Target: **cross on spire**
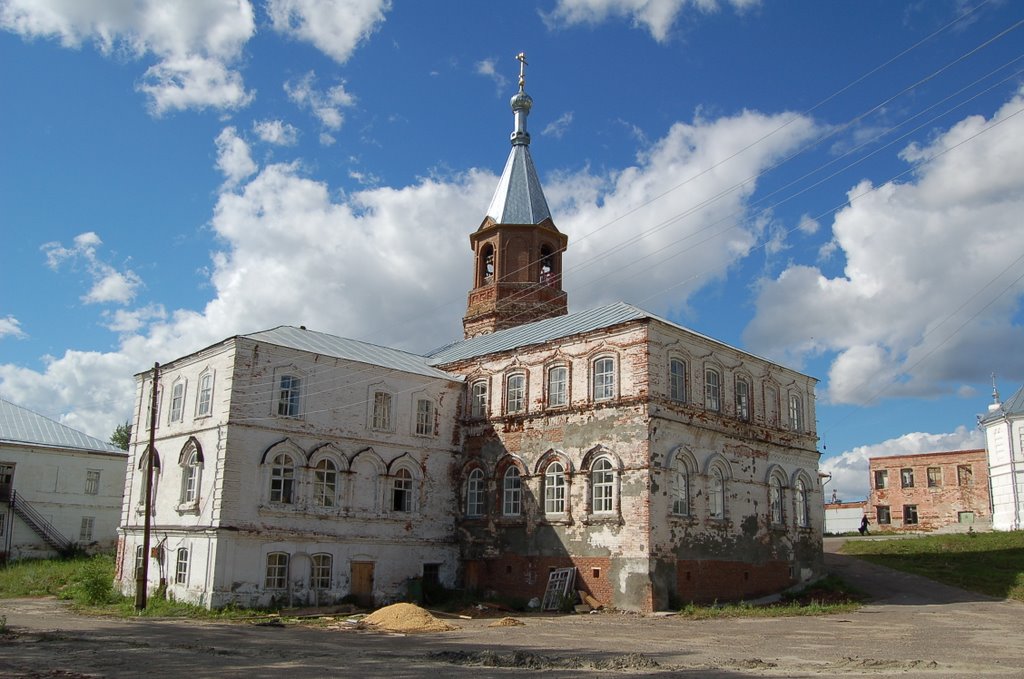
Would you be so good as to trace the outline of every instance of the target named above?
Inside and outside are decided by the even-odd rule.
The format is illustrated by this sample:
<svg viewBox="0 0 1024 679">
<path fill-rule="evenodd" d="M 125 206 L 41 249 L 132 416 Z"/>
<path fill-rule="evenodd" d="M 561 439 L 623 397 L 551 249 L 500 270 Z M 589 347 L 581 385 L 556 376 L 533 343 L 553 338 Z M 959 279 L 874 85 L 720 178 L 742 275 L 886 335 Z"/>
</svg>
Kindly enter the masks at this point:
<svg viewBox="0 0 1024 679">
<path fill-rule="evenodd" d="M 520 91 L 523 91 L 525 86 L 525 67 L 529 64 L 526 60 L 525 52 L 521 52 L 515 57 L 520 63 L 519 86 Z"/>
</svg>

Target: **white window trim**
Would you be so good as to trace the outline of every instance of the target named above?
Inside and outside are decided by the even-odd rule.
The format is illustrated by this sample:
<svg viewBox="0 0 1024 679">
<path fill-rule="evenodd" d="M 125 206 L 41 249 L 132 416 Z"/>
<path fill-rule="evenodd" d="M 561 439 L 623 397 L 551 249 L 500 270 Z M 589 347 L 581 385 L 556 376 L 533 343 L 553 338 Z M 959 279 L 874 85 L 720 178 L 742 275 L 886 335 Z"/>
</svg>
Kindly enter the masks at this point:
<svg viewBox="0 0 1024 679">
<path fill-rule="evenodd" d="M 370 429 L 374 431 L 383 432 L 393 432 L 395 420 L 394 405 L 394 397 L 390 390 L 382 388 L 373 388 L 370 404 Z M 377 410 L 380 405 L 381 411 Z"/>
<path fill-rule="evenodd" d="M 212 415 L 213 398 L 215 378 L 214 370 L 208 369 L 200 373 L 197 383 L 197 389 L 195 415 L 195 419 L 208 417 Z M 204 390 L 203 385 L 204 380 L 209 380 L 209 384 L 207 392 L 208 397 L 205 412 L 203 409 Z"/>
<path fill-rule="evenodd" d="M 618 377 L 618 356 L 605 354 L 596 356 L 590 361 L 590 397 L 593 402 L 602 402 L 614 400 L 618 397 L 619 382 Z M 607 375 L 608 383 L 598 384 L 598 364 L 608 360 L 611 365 L 608 371 L 602 371 L 599 375 Z M 602 390 L 599 395 L 599 388 Z"/>
<path fill-rule="evenodd" d="M 570 404 L 570 373 L 569 366 L 564 364 L 549 365 L 545 372 L 545 403 L 548 408 L 567 408 Z M 561 393 L 563 401 L 559 403 L 552 402 L 552 374 L 557 370 L 564 371 L 564 376 Z"/>
<path fill-rule="evenodd" d="M 486 510 L 486 477 L 482 469 L 476 467 L 470 471 L 466 478 L 465 509 L 466 516 L 470 518 L 478 518 L 483 516 Z M 478 488 L 474 488 L 478 483 Z"/>
<path fill-rule="evenodd" d="M 525 371 L 516 371 L 506 375 L 505 380 L 505 413 L 518 415 L 527 413 L 527 377 Z M 517 382 L 521 380 L 521 388 L 519 392 L 517 401 L 513 401 L 512 385 L 514 380 Z M 517 407 L 513 408 L 513 403 L 518 403 Z"/>
</svg>

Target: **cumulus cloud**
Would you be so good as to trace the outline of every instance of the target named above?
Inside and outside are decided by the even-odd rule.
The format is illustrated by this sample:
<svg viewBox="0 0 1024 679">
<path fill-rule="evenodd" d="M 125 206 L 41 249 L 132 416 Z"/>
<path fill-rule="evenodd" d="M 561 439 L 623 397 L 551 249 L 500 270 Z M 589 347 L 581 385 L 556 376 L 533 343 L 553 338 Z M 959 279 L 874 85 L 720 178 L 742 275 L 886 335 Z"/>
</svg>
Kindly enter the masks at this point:
<svg viewBox="0 0 1024 679">
<path fill-rule="evenodd" d="M 842 275 L 830 277 L 814 266 L 790 266 L 773 280 L 762 281 L 756 303 L 756 315 L 744 332 L 745 342 L 752 350 L 797 366 L 810 356 L 827 356 L 831 362 L 823 400 L 834 403 L 866 403 L 882 396 L 929 396 L 958 392 L 960 385 L 996 369 L 1015 380 L 1024 377 L 1024 355 L 1017 350 L 1024 342 L 1024 330 L 1018 317 L 1024 285 L 1024 230 L 1019 227 L 1024 208 L 1024 98 L 1020 90 L 990 118 L 971 116 L 936 135 L 930 143 L 908 146 L 900 156 L 913 165 L 913 176 L 905 182 L 888 182 L 877 186 L 865 180 L 848 191 L 849 205 L 837 213 L 831 227 L 834 239 L 821 255 L 840 250 L 847 264 Z"/>
<path fill-rule="evenodd" d="M 497 60 L 494 58 L 487 58 L 476 63 L 474 69 L 477 74 L 487 77 L 493 81 L 499 95 L 508 91 L 508 79 L 497 67 Z"/>
<path fill-rule="evenodd" d="M 866 498 L 869 491 L 869 458 L 913 454 L 978 449 L 985 448 L 984 437 L 979 430 L 960 426 L 954 432 L 941 434 L 914 432 L 876 444 L 859 446 L 834 457 L 823 459 L 820 465 L 821 472 L 833 475 L 826 489 L 826 496 L 831 496 L 831 489 L 835 489 L 841 501 L 858 501 Z"/>
<path fill-rule="evenodd" d="M 70 48 L 79 48 L 83 43 L 91 42 L 103 53 L 140 59 L 152 55 L 158 62 L 148 68 L 137 88 L 149 97 L 151 110 L 157 115 L 187 108 L 235 109 L 247 105 L 253 95 L 245 89 L 241 76 L 232 66 L 240 56 L 242 48 L 255 32 L 253 9 L 249 0 L 195 0 L 185 3 L 169 3 L 158 0 L 113 3 L 100 0 L 8 0 L 0 6 L 0 28 L 28 38 L 51 38 Z"/>
<path fill-rule="evenodd" d="M 270 0 L 266 6 L 274 30 L 309 43 L 339 63 L 345 63 L 361 41 L 368 37 L 384 21 L 385 13 L 391 9 L 391 0 Z"/>
<path fill-rule="evenodd" d="M 298 137 L 298 129 L 292 125 L 280 120 L 266 120 L 253 123 L 253 130 L 257 137 L 264 142 L 280 146 L 293 146 L 297 143 Z"/>
<path fill-rule="evenodd" d="M 46 256 L 50 269 L 57 270 L 65 263 L 69 263 L 76 268 L 82 262 L 91 279 L 91 288 L 81 299 L 87 303 L 112 303 L 127 304 L 133 299 L 142 283 L 141 278 L 130 269 L 119 270 L 99 257 L 97 250 L 103 244 L 96 232 L 86 232 L 75 237 L 73 246 L 68 248 L 57 242 L 46 243 L 41 248 Z"/>
<path fill-rule="evenodd" d="M 641 27 L 647 30 L 657 42 L 663 42 L 668 39 L 670 30 L 683 10 L 688 6 L 705 13 L 717 11 L 722 4 L 730 4 L 739 11 L 758 4 L 760 0 L 730 0 L 726 2 L 718 0 L 558 0 L 554 9 L 549 13 L 541 14 L 550 27 L 569 26 L 580 24 L 596 24 L 612 19 L 626 18 L 630 20 L 634 27 Z"/>
<path fill-rule="evenodd" d="M 552 136 L 556 138 L 561 138 L 572 124 L 574 116 L 573 112 L 569 111 L 564 114 L 544 127 L 541 134 L 545 136 Z"/>
<path fill-rule="evenodd" d="M 23 338 L 27 336 L 21 327 L 20 321 L 12 315 L 8 315 L 0 319 L 0 338 L 7 337 Z"/>
<path fill-rule="evenodd" d="M 222 186 L 210 223 L 222 246 L 212 255 L 209 302 L 200 310 L 147 307 L 108 316 L 108 326 L 120 333 L 118 350 L 107 353 L 68 352 L 49 361 L 43 373 L 0 365 L 0 385 L 26 405 L 91 403 L 99 392 L 117 393 L 102 416 L 85 407 L 80 418 L 84 430 L 103 437 L 129 413 L 132 389 L 123 377 L 228 337 L 282 324 L 300 325 L 390 346 L 423 351 L 461 337 L 461 319 L 471 281 L 472 255 L 465 238 L 479 223 L 498 181 L 493 173 L 478 170 L 427 177 L 402 187 L 372 186 L 344 194 L 308 174 L 301 162 L 266 164 L 231 187 Z M 729 161 L 725 160 L 790 118 L 747 112 L 728 118 L 680 123 L 638 155 L 632 166 L 598 175 L 587 169 L 557 175 L 545 185 L 561 229 L 570 235 L 565 282 L 574 310 L 623 297 L 639 302 L 652 288 L 675 286 L 692 270 L 704 275 L 668 295 L 676 305 L 744 256 L 758 236 L 742 216 L 753 185 L 735 187 L 813 134 L 813 122 L 801 119 Z M 95 234 L 83 234 L 81 245 L 66 249 L 54 243 L 48 252 L 58 264 L 99 243 Z M 224 131 L 215 142 L 219 148 L 236 149 L 237 131 Z M 650 306 L 655 312 L 671 305 L 661 299 Z M 638 240 L 637 224 L 653 226 Z M 70 385 L 59 382 L 68 374 L 78 375 Z M 698 216 L 687 213 L 705 203 Z"/>
<path fill-rule="evenodd" d="M 255 173 L 258 168 L 251 156 L 248 144 L 238 135 L 235 127 L 230 126 L 223 129 L 215 141 L 217 149 L 217 168 L 224 174 L 226 187 L 232 188 L 238 185 L 241 181 Z"/>
<path fill-rule="evenodd" d="M 316 77 L 314 71 L 310 71 L 300 78 L 288 81 L 284 84 L 284 88 L 290 100 L 301 108 L 309 110 L 327 130 L 337 131 L 342 125 L 344 118 L 342 109 L 354 105 L 356 99 L 345 90 L 343 82 L 324 91 L 316 89 L 315 85 Z"/>
</svg>

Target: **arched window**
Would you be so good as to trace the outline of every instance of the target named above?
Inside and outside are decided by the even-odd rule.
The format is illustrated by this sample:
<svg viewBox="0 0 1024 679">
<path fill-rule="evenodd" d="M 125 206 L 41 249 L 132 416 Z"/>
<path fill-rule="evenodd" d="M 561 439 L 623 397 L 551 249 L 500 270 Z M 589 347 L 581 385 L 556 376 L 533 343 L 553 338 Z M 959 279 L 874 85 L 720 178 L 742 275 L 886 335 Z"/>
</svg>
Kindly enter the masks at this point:
<svg viewBox="0 0 1024 679">
<path fill-rule="evenodd" d="M 804 480 L 801 478 L 796 481 L 795 490 L 796 516 L 798 526 L 804 528 L 809 526 L 809 509 L 808 496 Z"/>
<path fill-rule="evenodd" d="M 186 548 L 179 548 L 177 551 L 175 569 L 175 584 L 186 585 L 188 579 L 189 557 L 189 550 Z"/>
<path fill-rule="evenodd" d="M 413 479 L 412 475 L 409 470 L 402 468 L 397 471 L 392 480 L 392 498 L 391 507 L 394 512 L 412 512 L 414 508 Z"/>
<path fill-rule="evenodd" d="M 508 375 L 506 385 L 506 412 L 511 413 L 522 412 L 525 408 L 525 375 L 521 373 Z"/>
<path fill-rule="evenodd" d="M 554 281 L 556 272 L 554 253 L 549 245 L 546 244 L 541 246 L 540 253 L 540 271 L 539 282 L 545 285 L 552 285 Z"/>
<path fill-rule="evenodd" d="M 494 246 L 488 243 L 481 248 L 480 261 L 480 275 L 481 285 L 485 285 L 493 282 L 495 270 Z"/>
<path fill-rule="evenodd" d="M 783 484 L 782 479 L 775 475 L 770 478 L 769 487 L 770 485 L 770 503 L 771 523 L 775 525 L 780 525 L 784 523 L 784 510 L 783 512 L 784 503 Z"/>
<path fill-rule="evenodd" d="M 201 480 L 202 463 L 199 451 L 192 445 L 186 445 L 189 449 L 183 457 L 181 465 L 182 471 L 180 503 L 190 505 L 198 503 Z"/>
<path fill-rule="evenodd" d="M 606 513 L 614 511 L 614 500 L 615 478 L 614 468 L 611 461 L 606 456 L 594 461 L 591 471 L 592 513 Z"/>
<path fill-rule="evenodd" d="M 745 377 L 737 377 L 735 385 L 736 411 L 736 415 L 740 420 L 749 421 L 750 417 L 750 384 Z"/>
<path fill-rule="evenodd" d="M 545 473 L 544 482 L 545 514 L 561 514 L 565 512 L 566 489 L 566 481 L 564 468 L 560 462 L 552 462 L 547 468 Z"/>
<path fill-rule="evenodd" d="M 504 516 L 519 516 L 522 511 L 522 500 L 521 477 L 518 468 L 511 466 L 506 470 L 503 480 L 503 493 L 502 512 Z"/>
<path fill-rule="evenodd" d="M 169 422 L 177 422 L 182 421 L 185 397 L 185 383 L 182 379 L 175 382 L 172 388 L 170 413 L 169 414 Z"/>
<path fill-rule="evenodd" d="M 674 358 L 669 361 L 669 396 L 671 400 L 681 403 L 686 403 L 686 364 L 682 359 Z"/>
<path fill-rule="evenodd" d="M 317 507 L 331 508 L 337 506 L 337 481 L 338 477 L 337 468 L 333 461 L 326 458 L 319 461 L 315 466 L 313 472 L 313 502 Z"/>
<path fill-rule="evenodd" d="M 466 514 L 469 517 L 479 517 L 483 515 L 484 511 L 485 485 L 484 474 L 481 469 L 477 468 L 471 471 L 467 478 L 466 487 L 466 502 L 465 500 Z"/>
<path fill-rule="evenodd" d="M 709 481 L 709 517 L 713 519 L 725 519 L 725 478 L 723 473 L 718 467 L 714 467 L 711 471 Z"/>
<path fill-rule="evenodd" d="M 681 457 L 677 456 L 674 462 L 672 471 L 673 475 L 672 482 L 672 513 L 681 516 L 688 516 L 690 513 L 690 471 L 685 461 Z"/>
<path fill-rule="evenodd" d="M 804 426 L 802 400 L 799 395 L 794 393 L 789 395 L 789 418 L 792 431 L 800 432 L 804 431 Z"/>
<path fill-rule="evenodd" d="M 312 555 L 310 559 L 310 588 L 316 590 L 330 590 L 332 582 L 332 576 L 333 558 L 331 554 L 327 553 L 318 553 Z"/>
<path fill-rule="evenodd" d="M 139 465 L 139 469 L 141 473 L 139 477 L 139 486 L 138 511 L 143 513 L 146 503 L 146 472 L 149 461 L 149 457 L 152 453 L 152 463 L 153 469 L 152 482 L 150 490 L 150 514 L 155 516 L 156 510 L 156 501 L 158 488 L 161 475 L 161 464 L 159 452 L 147 446 L 140 458 Z"/>
<path fill-rule="evenodd" d="M 199 390 L 197 399 L 196 414 L 197 417 L 204 417 L 210 415 L 212 410 L 213 375 L 210 371 L 202 374 L 199 380 Z"/>
<path fill-rule="evenodd" d="M 548 369 L 547 384 L 547 407 L 562 407 L 568 405 L 568 368 L 565 366 L 555 366 Z"/>
<path fill-rule="evenodd" d="M 478 380 L 473 383 L 471 389 L 471 395 L 470 412 L 472 417 L 477 418 L 482 418 L 487 416 L 488 406 L 488 386 L 486 380 Z"/>
<path fill-rule="evenodd" d="M 615 396 L 616 379 L 615 381 L 615 360 L 611 357 L 603 357 L 595 360 L 592 366 L 592 397 L 594 401 L 612 400 Z"/>
<path fill-rule="evenodd" d="M 720 392 L 721 390 L 721 377 L 717 370 L 710 368 L 706 368 L 705 373 L 705 405 L 706 409 L 718 412 L 721 408 Z"/>
<path fill-rule="evenodd" d="M 289 454 L 281 453 L 273 458 L 271 462 L 269 497 L 270 503 L 290 505 L 294 503 L 294 490 L 295 472 L 293 459 Z"/>
</svg>

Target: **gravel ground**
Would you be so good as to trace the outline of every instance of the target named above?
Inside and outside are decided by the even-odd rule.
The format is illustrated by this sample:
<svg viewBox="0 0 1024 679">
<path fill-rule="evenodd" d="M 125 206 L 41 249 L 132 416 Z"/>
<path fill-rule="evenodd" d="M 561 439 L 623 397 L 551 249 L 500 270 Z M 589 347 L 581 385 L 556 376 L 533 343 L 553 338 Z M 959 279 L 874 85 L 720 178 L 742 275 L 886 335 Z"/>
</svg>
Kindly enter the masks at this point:
<svg viewBox="0 0 1024 679">
<path fill-rule="evenodd" d="M 9 633 L 0 640 L 0 677 L 132 677 L 154 674 L 164 677 L 269 677 L 293 679 L 329 676 L 453 677 L 516 676 L 543 670 L 547 676 L 802 677 L 1024 677 L 1024 604 L 984 597 L 833 553 L 839 542 L 826 539 L 826 561 L 831 569 L 872 595 L 870 603 L 854 613 L 807 618 L 763 618 L 693 621 L 666 615 L 641 616 L 613 613 L 561 616 L 518 616 L 524 625 L 492 627 L 493 619 L 451 620 L 458 630 L 408 635 L 366 631 L 341 623 L 329 627 L 281 626 L 160 620 L 121 620 L 76 616 L 54 599 L 0 600 L 0 616 L 6 616 Z"/>
</svg>

